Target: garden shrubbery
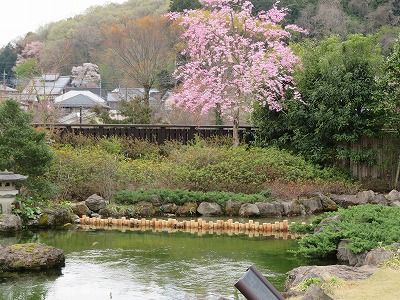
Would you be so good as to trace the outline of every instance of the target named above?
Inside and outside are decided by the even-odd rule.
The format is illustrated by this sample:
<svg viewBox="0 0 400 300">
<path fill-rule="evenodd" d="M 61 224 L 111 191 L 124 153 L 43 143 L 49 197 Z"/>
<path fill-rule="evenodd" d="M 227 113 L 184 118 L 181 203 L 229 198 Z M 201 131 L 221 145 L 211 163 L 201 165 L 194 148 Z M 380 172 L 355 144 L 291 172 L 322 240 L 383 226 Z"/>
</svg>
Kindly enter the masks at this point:
<svg viewBox="0 0 400 300">
<path fill-rule="evenodd" d="M 155 200 L 160 202 L 161 204 L 172 203 L 179 205 L 189 202 L 215 202 L 223 206 L 228 200 L 251 203 L 261 202 L 265 202 L 271 199 L 269 191 L 265 191 L 255 194 L 249 194 L 226 192 L 206 192 L 192 191 L 177 189 L 179 190 L 163 189 L 153 189 L 145 190 L 142 189 L 134 191 L 120 191 L 115 194 L 114 199 L 117 204 L 126 204 L 126 205 L 138 203 L 142 201 L 151 202 Z"/>
<path fill-rule="evenodd" d="M 361 206 L 356 206 L 346 209 L 340 209 L 338 212 L 326 213 L 317 217 L 313 220 L 312 225 L 298 225 L 290 228 L 293 230 L 312 233 L 321 221 L 326 218 L 336 216 L 337 217 L 324 225 L 319 232 L 308 235 L 299 241 L 299 245 L 298 254 L 310 257 L 326 257 L 335 255 L 338 243 L 344 238 L 350 241 L 349 248 L 355 253 L 361 253 L 382 246 L 387 246 L 400 241 L 400 207 L 391 207 L 379 205 L 363 205 Z"/>
<path fill-rule="evenodd" d="M 274 148 L 240 147 L 235 148 L 226 146 L 215 140 L 209 141 L 197 140 L 194 144 L 184 145 L 175 142 L 159 146 L 145 141 L 119 138 L 103 139 L 94 139 L 78 137 L 79 142 L 72 145 L 61 145 L 57 144 L 53 146 L 55 158 L 47 177 L 57 188 L 58 199 L 82 199 L 94 193 L 98 193 L 109 198 L 116 192 L 121 190 L 152 189 L 182 189 L 207 192 L 214 191 L 221 191 L 254 194 L 275 186 L 277 182 L 288 184 L 310 184 L 316 188 L 323 185 L 325 189 L 330 185 L 345 189 L 352 186 L 347 176 L 331 168 L 320 168 L 305 161 L 302 157 L 293 155 L 288 152 Z"/>
</svg>

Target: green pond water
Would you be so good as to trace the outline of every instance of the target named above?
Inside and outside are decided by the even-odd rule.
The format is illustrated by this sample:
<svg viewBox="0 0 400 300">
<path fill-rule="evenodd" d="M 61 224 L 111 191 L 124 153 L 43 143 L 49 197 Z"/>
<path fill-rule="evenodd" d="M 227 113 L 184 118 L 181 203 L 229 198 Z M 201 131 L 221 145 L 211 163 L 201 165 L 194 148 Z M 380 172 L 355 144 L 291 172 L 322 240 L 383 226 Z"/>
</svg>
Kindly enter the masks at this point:
<svg viewBox="0 0 400 300">
<path fill-rule="evenodd" d="M 66 265 L 61 274 L 41 274 L 32 273 L 4 278 L 0 278 L 0 300 L 31 299 L 61 300 L 82 299 L 89 300 L 130 299 L 217 299 L 222 296 L 231 299 L 243 299 L 233 286 L 249 266 L 254 265 L 279 289 L 283 289 L 285 278 L 284 272 L 307 263 L 287 252 L 296 247 L 296 240 L 282 240 L 263 237 L 251 238 L 246 236 L 208 235 L 200 236 L 188 233 L 96 231 L 65 230 L 67 231 L 42 231 L 34 233 L 25 233 L 19 236 L 5 238 L 0 236 L 0 244 L 7 244 L 31 242 L 39 242 L 63 249 L 66 255 Z"/>
</svg>

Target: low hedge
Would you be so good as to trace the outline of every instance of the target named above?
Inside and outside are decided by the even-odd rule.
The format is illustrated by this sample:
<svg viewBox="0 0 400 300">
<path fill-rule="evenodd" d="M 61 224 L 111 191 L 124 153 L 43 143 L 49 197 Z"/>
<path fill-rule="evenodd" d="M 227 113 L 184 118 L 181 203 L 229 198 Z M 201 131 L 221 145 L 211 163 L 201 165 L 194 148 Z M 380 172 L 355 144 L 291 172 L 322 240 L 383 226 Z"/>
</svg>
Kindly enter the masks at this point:
<svg viewBox="0 0 400 300">
<path fill-rule="evenodd" d="M 114 199 L 115 203 L 124 205 L 133 204 L 144 201 L 147 202 L 154 202 L 155 200 L 161 204 L 172 203 L 179 205 L 189 202 L 212 202 L 224 205 L 228 200 L 232 200 L 247 203 L 265 202 L 271 200 L 271 196 L 269 191 L 266 191 L 255 194 L 249 194 L 226 192 L 205 192 L 193 191 L 178 189 L 174 190 L 170 189 L 152 189 L 148 190 L 140 190 L 132 191 L 126 190 L 118 192 L 114 195 Z"/>
<path fill-rule="evenodd" d="M 336 254 L 337 246 L 341 239 L 346 239 L 350 241 L 349 246 L 350 250 L 355 253 L 361 253 L 382 246 L 387 246 L 400 241 L 400 207 L 391 207 L 379 205 L 362 205 L 353 207 L 346 209 L 341 209 L 336 212 L 322 214 L 314 219 L 311 225 L 298 225 L 291 227 L 291 230 L 311 233 L 299 241 L 299 248 L 296 253 L 307 257 L 325 258 Z M 334 216 L 338 216 L 324 225 L 318 233 L 313 233 L 315 229 L 323 219 Z"/>
</svg>

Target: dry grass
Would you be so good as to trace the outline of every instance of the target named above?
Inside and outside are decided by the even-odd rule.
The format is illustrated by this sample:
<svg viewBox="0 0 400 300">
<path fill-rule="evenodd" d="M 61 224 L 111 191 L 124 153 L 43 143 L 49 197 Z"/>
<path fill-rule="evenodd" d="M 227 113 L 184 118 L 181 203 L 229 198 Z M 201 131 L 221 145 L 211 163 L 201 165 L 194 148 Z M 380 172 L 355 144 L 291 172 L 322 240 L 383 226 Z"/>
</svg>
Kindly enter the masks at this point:
<svg viewBox="0 0 400 300">
<path fill-rule="evenodd" d="M 369 278 L 365 280 L 344 282 L 340 289 L 335 290 L 331 296 L 336 300 L 374 300 L 378 299 L 387 300 L 396 300 L 400 299 L 400 291 L 399 287 L 400 279 L 400 270 L 389 268 L 384 268 L 379 270 Z"/>
</svg>

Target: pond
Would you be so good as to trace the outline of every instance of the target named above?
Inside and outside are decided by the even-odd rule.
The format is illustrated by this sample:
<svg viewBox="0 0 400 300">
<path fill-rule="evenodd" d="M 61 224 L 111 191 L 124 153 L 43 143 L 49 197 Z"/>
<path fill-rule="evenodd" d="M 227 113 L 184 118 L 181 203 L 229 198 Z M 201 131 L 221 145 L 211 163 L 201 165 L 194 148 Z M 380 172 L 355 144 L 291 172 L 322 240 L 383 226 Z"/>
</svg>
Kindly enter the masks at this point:
<svg viewBox="0 0 400 300">
<path fill-rule="evenodd" d="M 218 235 L 207 234 L 200 236 L 182 232 L 168 233 L 164 232 L 116 231 L 91 231 L 73 230 L 57 231 L 53 230 L 33 233 L 25 233 L 19 237 L 0 238 L 0 244 L 35 242 L 44 243 L 64 250 L 66 255 L 66 265 L 61 275 L 49 274 L 27 274 L 0 279 L 0 299 L 8 300 L 23 299 L 35 300 L 39 299 L 56 300 L 84 299 L 88 300 L 131 299 L 217 299 L 222 296 L 231 299 L 243 299 L 234 288 L 234 284 L 250 265 L 255 265 L 278 289 L 283 290 L 286 272 L 307 262 L 287 252 L 296 248 L 296 240 L 274 239 L 270 237 L 257 237 Z"/>
</svg>

